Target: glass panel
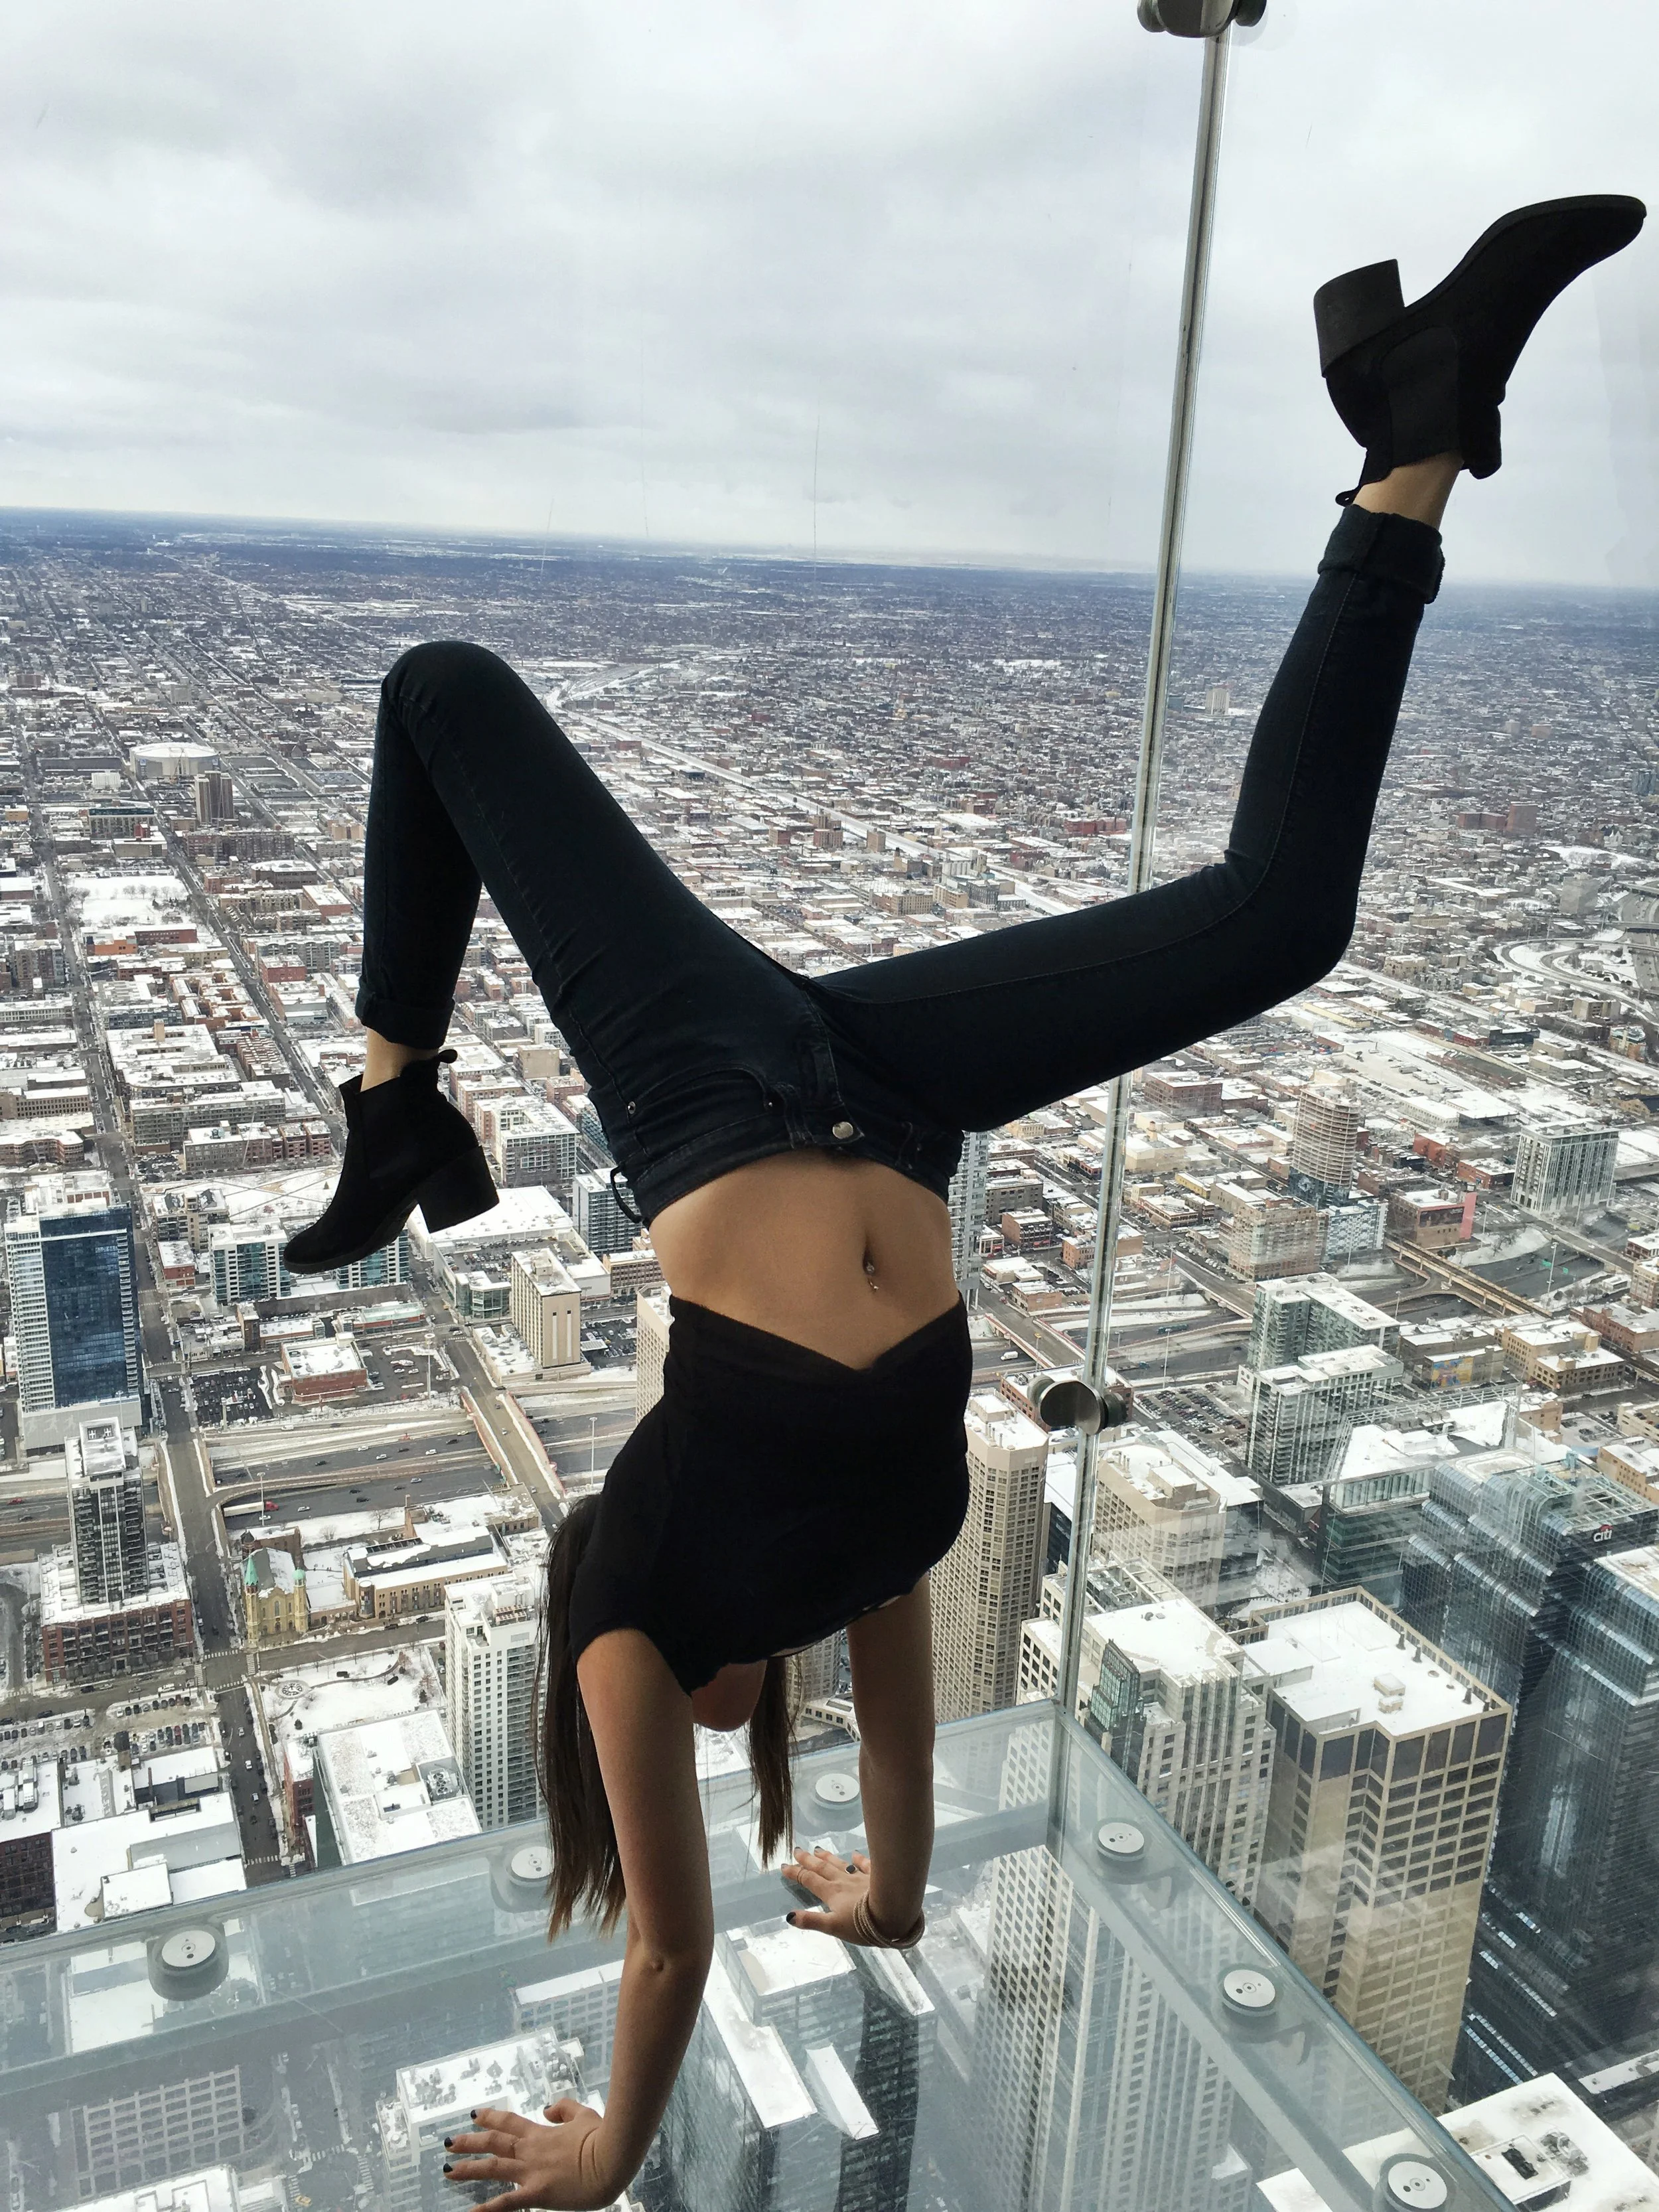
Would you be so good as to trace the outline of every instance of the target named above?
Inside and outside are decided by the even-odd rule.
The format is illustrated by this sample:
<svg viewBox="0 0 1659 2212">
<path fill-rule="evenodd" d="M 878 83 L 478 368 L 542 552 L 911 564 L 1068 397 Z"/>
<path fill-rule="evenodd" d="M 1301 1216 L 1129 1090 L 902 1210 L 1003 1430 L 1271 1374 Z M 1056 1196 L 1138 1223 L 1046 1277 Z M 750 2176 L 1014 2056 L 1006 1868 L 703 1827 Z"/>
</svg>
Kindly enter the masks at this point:
<svg viewBox="0 0 1659 2212">
<path fill-rule="evenodd" d="M 632 2202 L 710 2212 L 766 2204 L 855 2208 L 1136 2203 L 1244 2208 L 1256 2182 L 1303 2175 L 1338 2212 L 1367 2212 L 1372 2197 L 1346 2146 L 1404 2132 L 1465 2207 L 1504 2202 L 1390 2079 L 1090 1741 L 1045 1706 L 946 1729 L 938 1741 L 936 1845 L 925 1939 L 912 1954 L 868 1952 L 786 1927 L 781 1878 L 757 1869 L 748 1788 L 731 1777 L 708 1785 L 718 1952 L 685 2066 Z M 545 1947 L 533 1825 L 12 1950 L 0 1965 L 0 2114 L 17 2212 L 143 2187 L 165 2208 L 190 2173 L 214 2206 L 295 2203 L 398 2208 L 452 2202 L 441 2139 L 482 2101 L 538 2112 L 563 2094 L 604 2100 L 621 1948 L 580 1934 Z M 863 1846 L 854 1759 L 843 1750 L 803 1759 L 795 1784 L 799 1834 L 841 1850 Z"/>
<path fill-rule="evenodd" d="M 1445 524 L 1446 583 L 1424 618 L 1346 956 L 1316 987 L 1139 1079 L 1141 1220 L 1178 1199 L 1187 1217 L 1145 1233 L 1202 1299 L 1183 1327 L 1212 1349 L 1185 1362 L 1117 1311 L 1137 1411 L 1260 1487 L 1260 1531 L 1200 1571 L 1170 1543 L 1153 1553 L 1145 1491 L 1169 1463 L 1106 1439 L 1098 1551 L 1151 1559 L 1231 1630 L 1276 1739 L 1255 1911 L 1404 2081 L 1489 2149 L 1531 2109 L 1614 2154 L 1598 2114 L 1651 2163 L 1659 2088 L 1647 1831 L 1658 1747 L 1647 1717 L 1659 1679 L 1659 1493 L 1648 1458 L 1650 1253 L 1659 1213 L 1647 1127 L 1655 1030 L 1648 967 L 1656 546 L 1636 512 L 1653 477 L 1652 236 L 1587 275 L 1548 310 L 1510 385 L 1501 473 L 1457 489 Z M 1638 76 L 1659 64 L 1651 12 L 1613 7 L 1594 54 L 1561 18 L 1407 0 L 1380 19 L 1272 0 L 1261 29 L 1235 34 L 1158 842 L 1160 878 L 1215 856 L 1225 842 L 1248 739 L 1358 459 L 1319 385 L 1311 295 L 1339 272 L 1397 256 L 1408 301 L 1428 289 L 1507 208 L 1567 193 L 1642 191 L 1651 167 Z M 1092 1692 L 1090 1725 L 1157 1783 L 1110 1668 Z M 1651 2186 L 1632 2159 L 1619 2185 Z"/>
</svg>

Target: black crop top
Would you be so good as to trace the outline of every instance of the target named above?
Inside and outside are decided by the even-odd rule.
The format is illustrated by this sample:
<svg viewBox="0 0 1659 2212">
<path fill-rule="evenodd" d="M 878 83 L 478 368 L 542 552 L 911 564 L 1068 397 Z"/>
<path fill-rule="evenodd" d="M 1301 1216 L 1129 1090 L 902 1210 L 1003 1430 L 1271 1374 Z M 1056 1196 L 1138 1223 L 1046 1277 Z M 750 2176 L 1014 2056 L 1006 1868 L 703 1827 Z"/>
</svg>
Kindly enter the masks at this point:
<svg viewBox="0 0 1659 2212">
<path fill-rule="evenodd" d="M 573 1584 L 569 1619 L 573 1658 L 602 1632 L 630 1626 L 648 1635 L 688 1693 L 710 1680 L 722 1666 L 808 1645 L 911 1588 L 951 1547 L 966 1516 L 969 1486 L 963 1417 L 973 1377 L 966 1310 L 960 1303 L 860 1370 L 686 1300 L 670 1298 L 672 1324 L 661 1400 L 638 1425 L 606 1474 L 592 1540 Z"/>
</svg>

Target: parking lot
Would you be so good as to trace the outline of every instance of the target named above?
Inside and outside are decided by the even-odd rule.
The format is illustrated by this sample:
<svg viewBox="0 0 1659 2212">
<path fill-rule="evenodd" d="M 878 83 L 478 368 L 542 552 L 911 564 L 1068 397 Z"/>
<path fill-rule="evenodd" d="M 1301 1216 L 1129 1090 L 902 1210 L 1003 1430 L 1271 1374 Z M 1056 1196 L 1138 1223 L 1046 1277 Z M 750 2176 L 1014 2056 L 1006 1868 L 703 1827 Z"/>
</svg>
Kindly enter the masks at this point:
<svg viewBox="0 0 1659 2212">
<path fill-rule="evenodd" d="M 190 1384 L 195 1398 L 198 1420 L 204 1425 L 252 1422 L 269 1418 L 271 1410 L 260 1388 L 260 1368 L 254 1366 L 192 1373 Z"/>
</svg>

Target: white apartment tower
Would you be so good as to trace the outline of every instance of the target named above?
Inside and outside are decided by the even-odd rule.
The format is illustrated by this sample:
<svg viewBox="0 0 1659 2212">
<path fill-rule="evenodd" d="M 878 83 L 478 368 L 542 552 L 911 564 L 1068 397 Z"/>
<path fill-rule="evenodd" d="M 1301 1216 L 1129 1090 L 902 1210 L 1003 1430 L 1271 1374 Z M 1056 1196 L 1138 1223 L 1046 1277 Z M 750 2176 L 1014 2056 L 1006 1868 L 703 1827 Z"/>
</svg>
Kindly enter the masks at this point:
<svg viewBox="0 0 1659 2212">
<path fill-rule="evenodd" d="M 448 1592 L 446 1607 L 446 1688 L 448 1733 L 481 1827 L 496 1827 L 535 1816 L 539 1804 L 532 1738 L 536 1721 L 534 1688 L 538 1634 L 538 1594 L 529 1576 L 510 1575 L 456 1584 Z"/>
<path fill-rule="evenodd" d="M 1165 1819 L 1245 1907 L 1254 1907 L 1266 1838 L 1275 1741 L 1266 1692 L 1249 1652 L 1158 1574 L 1132 1566 L 1111 1571 L 1112 1595 L 1131 1601 L 1090 1610 L 1085 1617 L 1076 1717 Z M 1058 1696 L 1063 1577 L 1051 1575 L 1043 1581 L 1043 1617 L 1025 1623 L 1022 1654 L 1021 1698 Z"/>
<path fill-rule="evenodd" d="M 948 1195 L 954 1276 L 958 1287 L 966 1294 L 977 1274 L 980 1235 L 985 1223 L 991 1143 L 991 1132 L 969 1131 L 964 1133 L 961 1159 L 950 1182 Z"/>
<path fill-rule="evenodd" d="M 637 1294 L 635 1301 L 635 1419 L 637 1425 L 662 1397 L 664 1370 L 667 1353 L 671 1322 L 668 1307 L 668 1291 L 664 1288 Z"/>
<path fill-rule="evenodd" d="M 1516 1205 L 1545 1216 L 1573 1218 L 1607 1208 L 1613 1196 L 1618 1134 L 1616 1128 L 1589 1125 L 1563 1125 L 1525 1132 L 1518 1141 L 1511 1197 Z"/>
<path fill-rule="evenodd" d="M 1039 1585 L 1048 1433 L 992 1390 L 971 1397 L 965 1417 L 970 1495 L 964 1524 L 951 1550 L 933 1571 L 931 1583 L 937 1712 L 940 1722 L 969 1717 L 1012 1705 L 1017 1698 L 1022 1625 L 1036 1608 Z"/>
<path fill-rule="evenodd" d="M 1267 1928 L 1384 2063 L 1434 2112 L 1446 2108 L 1511 1716 L 1505 1703 L 1362 1589 L 1264 1608 L 1264 1638 L 1247 1648 L 1265 1684 L 1278 1747 L 1256 1913 Z"/>
<path fill-rule="evenodd" d="M 509 1312 L 514 1328 L 527 1349 L 538 1370 L 570 1368 L 580 1365 L 580 1302 L 578 1286 L 550 1247 L 513 1252 L 509 1276 Z"/>
<path fill-rule="evenodd" d="M 1201 1608 L 1217 1605 L 1227 1536 L 1228 1495 L 1237 1484 L 1217 1462 L 1174 1431 L 1132 1425 L 1114 1432 L 1097 1456 L 1093 1551 L 1099 1559 L 1141 1563 L 1162 1575 Z"/>
<path fill-rule="evenodd" d="M 1371 1344 L 1310 1354 L 1281 1366 L 1249 1371 L 1250 1398 L 1246 1460 L 1253 1476 L 1277 1486 L 1318 1480 L 1336 1469 L 1355 1427 L 1376 1418 L 1376 1409 L 1389 1395 L 1402 1371 L 1400 1361 Z"/>
</svg>

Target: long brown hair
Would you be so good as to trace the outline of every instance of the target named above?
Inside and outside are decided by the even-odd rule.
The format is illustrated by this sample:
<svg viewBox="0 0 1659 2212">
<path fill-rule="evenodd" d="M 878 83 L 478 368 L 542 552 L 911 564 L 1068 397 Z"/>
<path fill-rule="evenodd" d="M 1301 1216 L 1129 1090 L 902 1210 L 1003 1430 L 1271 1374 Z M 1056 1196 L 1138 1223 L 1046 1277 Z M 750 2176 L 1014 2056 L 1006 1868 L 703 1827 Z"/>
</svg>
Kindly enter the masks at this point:
<svg viewBox="0 0 1659 2212">
<path fill-rule="evenodd" d="M 574 1580 L 594 1534 L 599 1500 L 595 1494 L 575 1502 L 553 1538 L 548 1558 L 546 1593 L 538 1651 L 535 1743 L 537 1771 L 549 1822 L 553 1865 L 550 1882 L 550 1937 L 562 1935 L 578 1914 L 594 1919 L 602 1933 L 612 1931 L 627 1902 L 614 1826 L 570 1649 L 569 1608 Z M 773 1656 L 768 1661 L 760 1695 L 747 1728 L 750 1763 L 758 1801 L 762 1859 L 769 1861 L 779 1844 L 793 1845 L 791 1742 L 800 1702 L 798 1671 L 790 1660 Z"/>
</svg>

